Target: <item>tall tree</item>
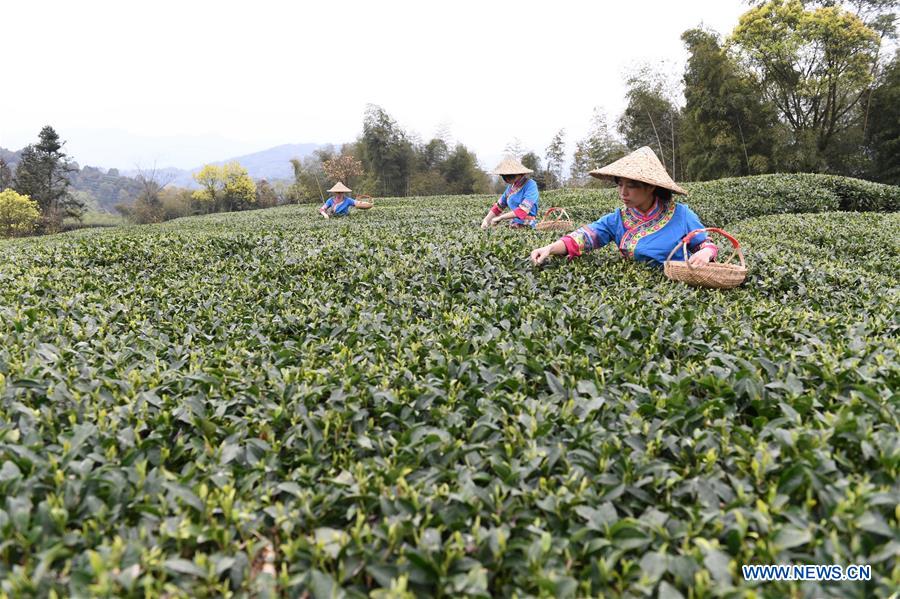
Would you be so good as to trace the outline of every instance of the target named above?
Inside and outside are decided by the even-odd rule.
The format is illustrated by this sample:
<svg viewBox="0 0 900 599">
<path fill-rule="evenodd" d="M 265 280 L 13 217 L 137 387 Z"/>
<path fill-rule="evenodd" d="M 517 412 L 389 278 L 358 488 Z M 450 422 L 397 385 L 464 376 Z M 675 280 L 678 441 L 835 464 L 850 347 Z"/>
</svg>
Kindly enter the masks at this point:
<svg viewBox="0 0 900 599">
<path fill-rule="evenodd" d="M 545 151 L 546 168 L 547 176 L 547 186 L 552 189 L 558 188 L 563 185 L 563 165 L 565 158 L 566 149 L 565 136 L 565 129 L 560 129 L 553 138 Z"/>
<path fill-rule="evenodd" d="M 542 168 L 541 159 L 534 151 L 529 151 L 521 156 L 520 160 L 523 166 L 534 171 L 530 176 L 535 181 L 538 186 L 538 189 L 542 191 L 546 188 L 546 181 L 545 172 Z"/>
<path fill-rule="evenodd" d="M 278 202 L 278 198 L 275 189 L 270 185 L 266 179 L 261 179 L 256 182 L 256 205 L 260 208 L 268 208 L 276 206 Z"/>
<path fill-rule="evenodd" d="M 515 157 L 515 158 L 519 159 L 526 154 L 526 150 L 523 144 L 520 139 L 516 137 L 505 145 L 504 150 L 504 154 Z"/>
<path fill-rule="evenodd" d="M 245 169 L 238 162 L 229 162 L 222 166 L 206 165 L 193 177 L 202 188 L 194 192 L 194 199 L 206 207 L 206 211 L 230 211 L 246 209 L 255 205 L 256 199 L 256 186 Z"/>
<path fill-rule="evenodd" d="M 757 92 L 758 84 L 749 73 L 744 73 L 736 62 L 730 58 L 721 46 L 717 34 L 697 27 L 684 32 L 681 37 L 689 53 L 683 80 L 686 104 L 682 114 L 680 134 L 683 172 L 685 180 L 707 180 L 730 176 L 739 176 L 769 172 L 775 168 L 773 158 L 774 128 L 778 126 L 777 117 L 772 106 L 761 100 Z"/>
<path fill-rule="evenodd" d="M 677 155 L 678 145 L 677 133 L 680 127 L 680 113 L 674 101 L 669 97 L 671 93 L 666 82 L 662 76 L 648 68 L 643 68 L 627 80 L 628 90 L 626 94 L 627 105 L 618 122 L 618 131 L 623 137 L 627 146 L 634 148 L 645 146 L 650 146 L 673 177 L 677 179 L 682 178 L 676 172 L 678 165 Z"/>
<path fill-rule="evenodd" d="M 375 176 L 380 193 L 384 195 L 402 196 L 407 195 L 414 157 L 413 147 L 406 134 L 389 114 L 381 107 L 369 104 L 365 111 L 362 136 L 360 140 L 362 160 L 365 169 Z"/>
<path fill-rule="evenodd" d="M 799 148 L 800 163 L 793 167 L 804 170 L 823 170 L 829 167 L 827 160 L 829 146 L 850 127 L 854 126 L 859 115 L 857 109 L 872 80 L 880 36 L 855 15 L 832 3 L 807 8 L 801 0 L 771 0 L 742 14 L 730 40 L 746 64 L 755 71 L 761 82 L 761 91 L 776 107 L 780 116 L 791 128 L 794 142 Z"/>
<path fill-rule="evenodd" d="M 872 93 L 870 119 L 866 140 L 867 147 L 872 160 L 869 176 L 876 181 L 900 185 L 900 51 L 898 51 L 883 72 L 879 84 Z"/>
<path fill-rule="evenodd" d="M 432 139 L 426 144 L 419 147 L 417 151 L 417 170 L 424 171 L 428 171 L 436 168 L 448 158 L 450 153 L 448 145 L 444 139 L 436 137 Z"/>
<path fill-rule="evenodd" d="M 582 139 L 576 142 L 570 173 L 572 183 L 576 185 L 584 185 L 591 182 L 588 172 L 617 160 L 627 154 L 627 148 L 614 135 L 610 130 L 605 113 L 600 108 L 595 108 L 587 135 Z"/>
<path fill-rule="evenodd" d="M 64 218 L 69 216 L 80 217 L 83 210 L 83 204 L 70 191 L 70 174 L 78 169 L 61 149 L 64 144 L 51 126 L 44 126 L 39 135 L 39 142 L 24 148 L 16 170 L 13 188 L 22 195 L 26 195 L 37 202 L 47 227 L 52 229 L 58 227 Z"/>
<path fill-rule="evenodd" d="M 486 175 L 478 166 L 476 156 L 462 144 L 457 144 L 455 148 L 440 165 L 439 169 L 447 185 L 445 193 L 456 194 L 470 194 L 486 190 Z"/>
</svg>

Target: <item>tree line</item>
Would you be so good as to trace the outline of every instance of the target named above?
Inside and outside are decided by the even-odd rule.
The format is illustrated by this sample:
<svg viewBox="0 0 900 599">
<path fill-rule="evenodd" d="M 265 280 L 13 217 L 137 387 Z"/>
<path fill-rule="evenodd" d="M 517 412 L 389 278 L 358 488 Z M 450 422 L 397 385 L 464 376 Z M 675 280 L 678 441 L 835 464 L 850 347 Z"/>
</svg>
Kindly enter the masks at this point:
<svg viewBox="0 0 900 599">
<path fill-rule="evenodd" d="M 681 37 L 689 55 L 684 72 L 677 82 L 661 69 L 644 66 L 627 77 L 626 108 L 613 122 L 600 107 L 595 109 L 587 132 L 575 142 L 568 170 L 566 130 L 557 131 L 541 155 L 514 139 L 504 148 L 533 170 L 540 189 L 597 185 L 587 172 L 643 145 L 651 146 L 677 181 L 695 181 L 778 172 L 827 172 L 900 185 L 900 53 L 896 49 L 896 0 L 856 0 L 844 3 L 825 0 L 752 0 L 729 37 L 701 27 L 685 31 Z M 383 107 L 367 105 L 360 135 L 353 143 L 319 149 L 310 157 L 292 160 L 293 181 L 253 181 L 239 164 L 208 165 L 194 176 L 200 190 L 175 189 L 153 171 L 135 177 L 136 201 L 119 203 L 118 210 L 135 222 L 154 222 L 191 214 L 270 207 L 279 204 L 322 201 L 326 184 L 341 180 L 359 193 L 381 196 L 488 193 L 500 186 L 480 168 L 476 154 L 444 132 L 426 141 L 406 131 Z M 57 230 L 64 218 L 79 216 L 85 210 L 85 199 L 69 189 L 75 166 L 62 150 L 63 143 L 51 126 L 42 129 L 38 143 L 25 148 L 14 173 L 0 155 L 0 192 L 7 188 L 33 201 L 40 230 Z M 0 228 L 4 221 L 3 202 L 13 205 L 9 192 L 0 203 Z M 19 198 L 16 210 L 28 212 Z"/>
</svg>

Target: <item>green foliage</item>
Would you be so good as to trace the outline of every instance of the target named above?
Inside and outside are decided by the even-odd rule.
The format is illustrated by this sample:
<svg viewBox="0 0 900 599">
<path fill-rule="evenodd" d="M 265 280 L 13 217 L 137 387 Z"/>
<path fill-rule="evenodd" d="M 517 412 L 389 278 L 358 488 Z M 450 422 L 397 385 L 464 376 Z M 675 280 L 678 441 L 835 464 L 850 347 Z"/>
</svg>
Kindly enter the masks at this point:
<svg viewBox="0 0 900 599">
<path fill-rule="evenodd" d="M 89 194 L 91 200 L 86 203 L 86 208 L 90 208 L 92 203 L 94 210 L 112 211 L 117 204 L 130 203 L 140 196 L 142 189 L 142 185 L 139 178 L 120 176 L 115 168 L 105 173 L 102 169 L 85 165 L 79 170 L 72 172 L 70 176 L 72 189 L 78 192 Z"/>
<path fill-rule="evenodd" d="M 793 144 L 797 147 L 794 170 L 819 171 L 827 168 L 828 148 L 842 132 L 855 125 L 857 115 L 854 111 L 870 84 L 879 42 L 878 34 L 855 15 L 836 5 L 807 7 L 799 0 L 773 0 L 744 13 L 729 40 L 746 62 L 759 76 L 763 93 L 775 106 L 794 134 Z"/>
<path fill-rule="evenodd" d="M 406 134 L 392 117 L 383 108 L 369 104 L 366 109 L 363 125 L 363 133 L 359 141 L 364 168 L 375 178 L 378 195 L 388 195 L 403 196 L 407 194 L 414 158 L 413 146 Z"/>
<path fill-rule="evenodd" d="M 63 143 L 54 129 L 46 125 L 40 132 L 38 143 L 24 148 L 16 168 L 14 189 L 22 195 L 26 195 L 37 202 L 46 226 L 50 231 L 58 228 L 65 217 L 79 217 L 83 211 L 83 205 L 70 191 L 70 174 L 77 170 L 62 150 Z"/>
<path fill-rule="evenodd" d="M 12 186 L 13 178 L 11 169 L 7 161 L 0 156 L 0 192 Z"/>
<path fill-rule="evenodd" d="M 308 205 L 196 217 L 158 225 L 0 242 L 0 371 L 0 590 L 10 596 L 224 596 L 229 595 L 348 596 L 677 596 L 888 596 L 896 586 L 898 366 L 896 274 L 900 268 L 899 215 L 833 213 L 765 216 L 728 224 L 747 248 L 751 272 L 747 285 L 729 292 L 699 290 L 668 282 L 659 271 L 619 260 L 611 248 L 537 270 L 524 257 L 555 234 L 477 227 L 491 197 L 383 199 L 376 208 L 340 222 L 322 221 Z M 865 582 L 746 584 L 739 566 L 754 563 L 871 563 L 874 580 Z M 586 221 L 616 204 L 607 191 L 549 191 Z M 757 177 L 722 202 L 760 203 L 748 190 L 777 184 L 773 177 Z M 417 237 L 396 228 L 401 219 Z"/>
<path fill-rule="evenodd" d="M 691 29 L 681 35 L 690 55 L 684 75 L 684 92 L 686 101 L 681 122 L 681 138 L 680 147 L 684 169 L 684 179 L 693 181 L 715 179 L 727 176 L 758 174 L 774 170 L 773 137 L 777 137 L 777 119 L 773 108 L 761 100 L 757 91 L 758 83 L 742 72 L 739 66 L 721 47 L 716 34 L 702 29 Z"/>
<path fill-rule="evenodd" d="M 556 189 L 561 188 L 564 182 L 563 173 L 563 168 L 566 154 L 565 129 L 561 129 L 555 135 L 546 149 L 545 153 L 546 167 L 545 178 L 547 182 L 547 187 L 551 189 Z"/>
<path fill-rule="evenodd" d="M 535 181 L 538 186 L 538 189 L 542 191 L 546 188 L 546 173 L 542 167 L 540 158 L 534 151 L 530 151 L 523 154 L 520 158 L 522 165 L 534 171 L 530 176 Z"/>
<path fill-rule="evenodd" d="M 601 110 L 595 109 L 593 115 L 590 128 L 586 136 L 577 142 L 573 157 L 570 174 L 570 183 L 577 186 L 583 186 L 588 184 L 599 185 L 598 181 L 589 176 L 589 171 L 606 165 L 626 155 L 629 151 L 610 131 L 606 116 Z"/>
<path fill-rule="evenodd" d="M 454 150 L 447 155 L 446 159 L 438 164 L 438 170 L 446 183 L 441 189 L 442 193 L 459 194 L 468 194 L 485 191 L 487 187 L 487 176 L 478 166 L 476 155 L 468 150 L 463 144 L 457 144 Z"/>
<path fill-rule="evenodd" d="M 40 222 L 41 217 L 38 205 L 34 200 L 11 189 L 0 190 L 0 237 L 8 237 L 26 235 L 34 232 Z"/>
<path fill-rule="evenodd" d="M 262 209 L 274 207 L 278 204 L 278 198 L 275 189 L 271 186 L 267 180 L 263 179 L 256 182 L 256 197 L 255 204 L 257 207 Z"/>
<path fill-rule="evenodd" d="M 872 155 L 872 164 L 868 175 L 874 180 L 895 185 L 900 184 L 900 50 L 886 68 L 879 84 L 872 92 L 871 105 L 868 109 L 867 144 Z"/>
<path fill-rule="evenodd" d="M 627 82 L 626 107 L 618 122 L 618 130 L 628 147 L 635 148 L 650 146 L 673 177 L 683 181 L 685 176 L 678 174 L 678 168 L 684 168 L 678 155 L 678 147 L 676 132 L 680 130 L 681 113 L 671 98 L 673 94 L 662 75 L 646 67 L 629 77 Z M 592 168 L 598 168 L 604 164 L 598 164 Z"/>
</svg>

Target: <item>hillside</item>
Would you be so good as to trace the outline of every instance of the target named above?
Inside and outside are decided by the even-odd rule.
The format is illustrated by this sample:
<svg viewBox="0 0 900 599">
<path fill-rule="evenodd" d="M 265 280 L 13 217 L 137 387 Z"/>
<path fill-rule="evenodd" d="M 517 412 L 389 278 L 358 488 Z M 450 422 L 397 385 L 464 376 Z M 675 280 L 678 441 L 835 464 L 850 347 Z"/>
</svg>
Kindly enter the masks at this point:
<svg viewBox="0 0 900 599">
<path fill-rule="evenodd" d="M 91 211 L 115 213 L 115 204 L 132 202 L 140 192 L 140 184 L 134 179 L 140 171 L 132 170 L 105 169 L 100 167 L 84 166 L 71 176 L 73 190 L 80 193 L 80 198 L 85 201 Z M 252 178 L 273 181 L 280 179 L 294 179 L 290 158 L 302 158 L 312 154 L 317 149 L 324 146 L 320 144 L 285 144 L 258 152 L 226 159 L 213 163 L 219 165 L 229 162 L 236 161 L 246 168 Z M 156 174 L 158 179 L 180 187 L 197 188 L 191 174 L 200 171 L 202 165 L 190 170 L 171 168 L 158 168 Z M 12 151 L 0 147 L 0 156 L 14 169 L 20 158 L 21 151 Z"/>
<path fill-rule="evenodd" d="M 102 168 L 89 166 L 80 167 L 75 161 L 76 171 L 70 174 L 71 188 L 86 205 L 90 212 L 100 212 L 115 213 L 115 204 L 132 202 L 140 192 L 140 185 L 133 177 L 123 176 L 115 169 L 106 170 Z M 11 167 L 13 172 L 20 159 L 21 151 L 11 151 L 0 147 L 0 155 Z"/>
<path fill-rule="evenodd" d="M 536 270 L 527 261 L 529 250 L 555 238 L 555 233 L 478 228 L 490 196 L 384 199 L 344 220 L 323 221 L 311 205 L 187 218 L 161 224 L 0 242 L 0 441 L 0 485 L 7 543 L 0 578 L 38 595 L 192 595 L 259 594 L 368 596 L 374 589 L 403 588 L 422 596 L 620 596 L 625 588 L 641 595 L 727 597 L 763 592 L 767 596 L 888 596 L 895 588 L 899 358 L 896 273 L 900 270 L 900 188 L 819 176 L 771 176 L 692 185 L 690 203 L 704 221 L 728 227 L 744 244 L 751 275 L 743 287 L 727 292 L 694 289 L 669 281 L 657 270 L 621 260 L 611 247 Z M 746 583 L 740 565 L 773 563 L 870 564 L 870 581 Z M 542 203 L 566 206 L 578 222 L 593 220 L 618 203 L 608 190 L 545 193 Z M 260 572 L 271 562 L 277 578 Z"/>
</svg>

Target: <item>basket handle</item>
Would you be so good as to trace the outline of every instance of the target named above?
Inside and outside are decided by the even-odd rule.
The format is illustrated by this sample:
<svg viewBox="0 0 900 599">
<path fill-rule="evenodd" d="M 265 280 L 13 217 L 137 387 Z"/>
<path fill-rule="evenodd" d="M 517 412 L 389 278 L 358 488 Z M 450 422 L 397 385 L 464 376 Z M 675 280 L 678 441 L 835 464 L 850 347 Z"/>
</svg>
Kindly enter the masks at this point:
<svg viewBox="0 0 900 599">
<path fill-rule="evenodd" d="M 689 233 L 683 238 L 682 243 L 687 243 L 697 235 L 701 233 L 710 232 L 718 233 L 730 241 L 734 249 L 740 249 L 739 241 L 734 237 L 722 229 L 718 228 L 703 228 L 694 230 Z"/>
<path fill-rule="evenodd" d="M 373 199 L 371 195 L 363 194 L 358 194 L 355 199 L 360 200 L 369 200 Z"/>
<path fill-rule="evenodd" d="M 552 214 L 556 214 L 555 220 L 569 219 L 569 216 L 565 208 L 557 207 L 549 207 L 544 213 L 542 219 L 545 220 L 549 218 Z"/>
<path fill-rule="evenodd" d="M 728 258 L 720 263 L 725 264 L 730 262 L 736 254 L 740 261 L 740 266 L 745 267 L 745 263 L 743 253 L 738 240 L 734 237 L 722 229 L 716 228 L 702 228 L 691 231 L 683 238 L 680 243 L 675 245 L 665 261 L 670 261 L 679 247 L 683 248 L 684 261 L 691 269 L 695 268 L 688 259 L 688 242 L 700 233 L 718 233 L 730 241 L 732 245 L 732 251 Z"/>
</svg>

